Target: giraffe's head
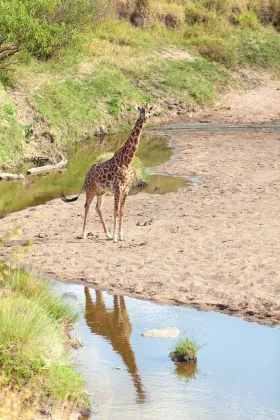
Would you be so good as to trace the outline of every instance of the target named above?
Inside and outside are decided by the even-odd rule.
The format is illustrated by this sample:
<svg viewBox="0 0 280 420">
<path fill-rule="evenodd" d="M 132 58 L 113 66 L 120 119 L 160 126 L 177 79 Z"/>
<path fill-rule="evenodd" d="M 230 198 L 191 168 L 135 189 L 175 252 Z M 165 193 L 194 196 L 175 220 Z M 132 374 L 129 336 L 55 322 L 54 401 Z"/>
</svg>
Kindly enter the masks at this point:
<svg viewBox="0 0 280 420">
<path fill-rule="evenodd" d="M 152 111 L 153 107 L 148 105 L 149 104 L 142 104 L 142 106 L 141 107 L 137 106 L 135 106 L 135 109 L 140 112 L 140 118 L 146 123 L 150 117 L 151 109 Z"/>
</svg>

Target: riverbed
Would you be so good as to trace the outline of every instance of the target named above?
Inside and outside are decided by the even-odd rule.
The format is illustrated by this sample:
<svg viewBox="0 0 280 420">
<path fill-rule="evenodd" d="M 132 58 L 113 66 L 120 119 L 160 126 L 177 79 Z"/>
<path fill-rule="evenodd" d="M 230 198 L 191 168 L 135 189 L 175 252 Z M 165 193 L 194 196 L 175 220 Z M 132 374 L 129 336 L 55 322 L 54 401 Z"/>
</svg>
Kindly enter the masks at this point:
<svg viewBox="0 0 280 420">
<path fill-rule="evenodd" d="M 249 323 L 238 318 L 213 312 L 206 312 L 175 306 L 161 305 L 120 295 L 113 295 L 83 285 L 56 283 L 55 291 L 79 312 L 80 318 L 71 336 L 83 338 L 84 346 L 72 352 L 75 364 L 85 379 L 93 406 L 92 418 L 118 420 L 124 415 L 129 419 L 152 419 L 239 420 L 275 420 L 280 418 L 280 329 L 261 326 L 255 323 Z M 180 329 L 182 336 L 192 337 L 202 346 L 198 353 L 198 365 L 175 365 L 167 355 L 179 338 L 162 339 L 141 337 L 142 333 L 150 328 L 176 327 Z"/>
</svg>

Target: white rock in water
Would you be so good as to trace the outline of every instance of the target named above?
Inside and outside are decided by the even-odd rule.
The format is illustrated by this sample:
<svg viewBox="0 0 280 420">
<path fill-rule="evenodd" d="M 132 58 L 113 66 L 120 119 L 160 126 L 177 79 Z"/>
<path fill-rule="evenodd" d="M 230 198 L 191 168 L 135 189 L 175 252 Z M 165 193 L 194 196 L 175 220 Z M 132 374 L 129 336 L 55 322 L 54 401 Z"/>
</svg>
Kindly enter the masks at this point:
<svg viewBox="0 0 280 420">
<path fill-rule="evenodd" d="M 180 330 L 176 328 L 165 328 L 167 329 L 163 329 L 155 330 L 157 329 L 151 330 L 145 331 L 145 332 L 141 334 L 141 335 L 145 337 L 164 338 L 170 338 L 179 336 L 180 332 Z"/>
</svg>

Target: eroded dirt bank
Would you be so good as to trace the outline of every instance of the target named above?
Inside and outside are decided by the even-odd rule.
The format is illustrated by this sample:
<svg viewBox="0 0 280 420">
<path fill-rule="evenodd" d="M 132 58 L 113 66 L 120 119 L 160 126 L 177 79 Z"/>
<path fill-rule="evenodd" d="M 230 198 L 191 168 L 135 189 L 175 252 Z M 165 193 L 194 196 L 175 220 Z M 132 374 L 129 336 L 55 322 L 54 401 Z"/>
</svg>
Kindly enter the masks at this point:
<svg viewBox="0 0 280 420">
<path fill-rule="evenodd" d="M 140 297 L 191 304 L 202 309 L 219 309 L 265 323 L 280 322 L 280 219 L 279 215 L 280 185 L 280 132 L 233 133 L 200 133 L 178 134 L 174 139 L 175 153 L 173 159 L 162 167 L 163 171 L 172 174 L 198 175 L 203 177 L 204 184 L 185 189 L 177 193 L 151 196 L 144 194 L 129 197 L 125 223 L 126 242 L 117 244 L 106 241 L 93 204 L 89 215 L 88 231 L 93 233 L 86 242 L 77 238 L 82 228 L 84 195 L 76 203 L 66 204 L 58 200 L 10 215 L 1 220 L 0 235 L 17 225 L 23 228 L 22 238 L 34 238 L 34 246 L 24 261 L 43 274 L 64 280 L 85 281 L 109 290 L 129 293 Z M 269 121 L 279 119 L 279 109 L 275 106 L 261 108 L 260 104 L 273 93 L 273 104 L 277 95 L 280 104 L 280 84 L 273 83 L 266 92 L 263 87 L 246 93 L 227 98 L 224 106 L 239 107 L 244 97 L 243 121 L 252 121 L 251 114 L 255 121 L 266 121 L 266 111 L 270 113 Z M 104 209 L 107 221 L 112 224 L 113 197 L 106 197 Z M 218 120 L 224 118 L 223 109 L 210 114 Z M 11 247 L 7 247 L 0 250 L 0 255 L 8 256 Z M 152 219 L 152 224 L 145 226 L 136 226 L 143 223 Z M 240 109 L 237 120 L 242 121 Z"/>
</svg>

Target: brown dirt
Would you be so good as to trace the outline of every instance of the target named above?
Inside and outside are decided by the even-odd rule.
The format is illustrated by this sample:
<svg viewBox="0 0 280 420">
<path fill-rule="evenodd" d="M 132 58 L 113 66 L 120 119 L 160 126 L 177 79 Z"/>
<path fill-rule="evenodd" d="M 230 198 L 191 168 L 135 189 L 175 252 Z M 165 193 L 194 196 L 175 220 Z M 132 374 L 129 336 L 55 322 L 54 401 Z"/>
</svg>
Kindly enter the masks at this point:
<svg viewBox="0 0 280 420">
<path fill-rule="evenodd" d="M 9 215 L 1 221 L 0 235 L 19 224 L 23 230 L 22 238 L 34 238 L 34 246 L 24 261 L 43 274 L 67 281 L 85 281 L 100 288 L 164 302 L 173 302 L 192 305 L 200 309 L 223 311 L 230 314 L 240 315 L 250 320 L 268 324 L 280 323 L 280 220 L 279 216 L 280 174 L 280 133 L 248 133 L 233 132 L 229 133 L 199 133 L 179 134 L 172 140 L 175 150 L 173 158 L 161 168 L 163 172 L 202 176 L 204 184 L 165 195 L 149 195 L 141 194 L 129 197 L 125 223 L 126 242 L 117 244 L 105 240 L 99 220 L 92 205 L 87 231 L 93 232 L 86 242 L 77 238 L 82 228 L 84 196 L 74 203 L 66 204 L 59 200 Z M 216 120 L 229 118 L 224 107 L 231 107 L 232 119 L 248 121 L 271 121 L 279 118 L 280 89 L 280 83 L 273 84 L 227 98 L 217 111 L 212 114 Z M 106 197 L 105 206 L 106 219 L 112 222 L 113 197 Z M 11 248 L 7 247 L 0 250 L 0 255 L 8 256 Z M 145 226 L 141 223 L 152 219 L 153 224 Z"/>
</svg>

